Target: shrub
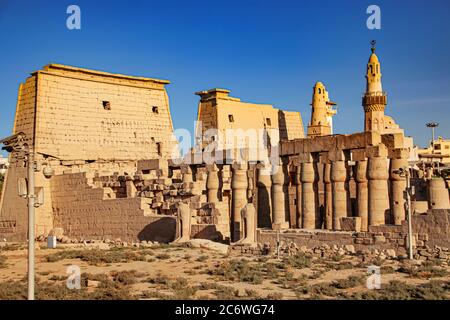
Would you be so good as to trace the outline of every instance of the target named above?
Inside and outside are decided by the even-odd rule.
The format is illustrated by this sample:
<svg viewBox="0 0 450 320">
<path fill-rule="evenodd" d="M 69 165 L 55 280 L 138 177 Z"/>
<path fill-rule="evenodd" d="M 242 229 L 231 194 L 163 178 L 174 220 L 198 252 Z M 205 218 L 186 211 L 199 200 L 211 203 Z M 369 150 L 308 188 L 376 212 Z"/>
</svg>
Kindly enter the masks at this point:
<svg viewBox="0 0 450 320">
<path fill-rule="evenodd" d="M 364 276 L 354 276 L 352 275 L 345 279 L 335 280 L 337 281 L 332 282 L 332 284 L 335 288 L 342 289 L 346 289 L 351 288 L 364 284 L 365 280 Z"/>
<path fill-rule="evenodd" d="M 274 293 L 271 293 L 267 295 L 266 299 L 269 300 L 281 300 L 283 298 L 283 294 L 278 292 Z"/>
<path fill-rule="evenodd" d="M 311 257 L 301 252 L 300 252 L 295 255 L 291 256 L 290 256 L 284 259 L 284 262 L 288 265 L 297 268 L 307 268 L 311 266 L 312 262 L 312 261 Z"/>
<path fill-rule="evenodd" d="M 156 254 L 156 258 L 161 260 L 165 260 L 170 258 L 170 255 L 166 253 L 161 253 L 157 255 Z"/>
<path fill-rule="evenodd" d="M 134 261 L 142 261 L 142 256 L 133 251 L 123 250 L 112 250 L 108 251 L 96 249 L 90 250 L 66 250 L 55 253 L 47 256 L 46 259 L 47 262 L 54 262 L 66 259 L 79 259 L 93 265 Z"/>
<path fill-rule="evenodd" d="M 219 265 L 217 268 L 211 269 L 207 272 L 211 275 L 217 275 L 231 281 L 235 281 L 248 282 L 256 284 L 262 283 L 263 279 L 263 275 L 262 268 L 258 265 L 250 265 L 247 261 L 243 260 L 232 260 Z"/>
</svg>

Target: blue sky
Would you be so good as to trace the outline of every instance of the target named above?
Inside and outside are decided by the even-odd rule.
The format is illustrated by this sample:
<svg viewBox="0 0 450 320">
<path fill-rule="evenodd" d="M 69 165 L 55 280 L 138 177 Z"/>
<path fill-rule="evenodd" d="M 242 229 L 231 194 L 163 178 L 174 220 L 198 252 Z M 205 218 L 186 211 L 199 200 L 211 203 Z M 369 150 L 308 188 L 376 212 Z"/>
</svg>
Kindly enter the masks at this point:
<svg viewBox="0 0 450 320">
<path fill-rule="evenodd" d="M 312 88 L 316 81 L 322 81 L 326 86 L 332 100 L 338 103 L 338 113 L 334 119 L 335 134 L 363 131 L 363 114 L 360 97 L 365 89 L 365 70 L 370 51 L 370 39 L 378 40 L 377 51 L 382 64 L 383 85 L 389 96 L 386 113 L 392 116 L 420 146 L 427 145 L 431 133 L 425 126 L 426 122 L 437 121 L 441 124 L 436 133 L 450 139 L 450 0 L 414 1 L 410 0 L 370 1 L 358 0 L 326 1 L 249 1 L 149 1 L 22 1 L 0 0 L 0 137 L 11 134 L 18 86 L 33 71 L 53 62 L 119 73 L 167 79 L 171 81 L 168 90 L 174 127 L 192 130 L 197 110 L 198 98 L 193 92 L 218 87 L 230 89 L 232 95 L 246 101 L 272 104 L 276 107 L 300 111 L 306 128 L 309 117 Z M 381 7 L 381 30 L 369 30 L 366 26 L 366 7 L 375 3 Z M 66 25 L 66 9 L 71 3 L 81 7 L 81 30 L 67 30 Z"/>
</svg>

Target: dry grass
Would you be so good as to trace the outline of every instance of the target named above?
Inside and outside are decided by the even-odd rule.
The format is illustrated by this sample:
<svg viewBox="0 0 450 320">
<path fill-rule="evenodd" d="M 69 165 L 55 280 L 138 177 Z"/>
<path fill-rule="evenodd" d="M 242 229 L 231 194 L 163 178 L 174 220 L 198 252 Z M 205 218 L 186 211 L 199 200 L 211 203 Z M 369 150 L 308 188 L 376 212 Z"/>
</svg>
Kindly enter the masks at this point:
<svg viewBox="0 0 450 320">
<path fill-rule="evenodd" d="M 262 283 L 264 275 L 263 270 L 260 264 L 250 263 L 245 260 L 231 260 L 215 266 L 215 267 L 208 270 L 208 274 L 221 277 L 220 278 L 232 281 L 249 282 L 254 284 L 258 284 Z"/>
<path fill-rule="evenodd" d="M 92 265 L 96 265 L 116 263 L 124 263 L 132 261 L 145 261 L 145 256 L 151 254 L 151 251 L 137 251 L 128 249 L 115 248 L 109 251 L 97 249 L 85 250 L 62 250 L 53 254 L 46 256 L 46 262 L 54 262 L 63 260 L 68 259 L 79 259 L 88 263 Z"/>
</svg>

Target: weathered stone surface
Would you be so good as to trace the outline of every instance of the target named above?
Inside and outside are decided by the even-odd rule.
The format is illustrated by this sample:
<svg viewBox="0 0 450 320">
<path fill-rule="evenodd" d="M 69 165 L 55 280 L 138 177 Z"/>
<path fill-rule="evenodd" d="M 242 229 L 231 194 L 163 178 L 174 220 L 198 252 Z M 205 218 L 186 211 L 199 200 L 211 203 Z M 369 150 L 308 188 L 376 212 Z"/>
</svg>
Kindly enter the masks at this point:
<svg viewBox="0 0 450 320">
<path fill-rule="evenodd" d="M 195 248 L 200 248 L 207 249 L 209 250 L 218 252 L 222 254 L 228 254 L 229 247 L 228 245 L 204 239 L 192 239 L 187 243 L 191 246 Z"/>
</svg>

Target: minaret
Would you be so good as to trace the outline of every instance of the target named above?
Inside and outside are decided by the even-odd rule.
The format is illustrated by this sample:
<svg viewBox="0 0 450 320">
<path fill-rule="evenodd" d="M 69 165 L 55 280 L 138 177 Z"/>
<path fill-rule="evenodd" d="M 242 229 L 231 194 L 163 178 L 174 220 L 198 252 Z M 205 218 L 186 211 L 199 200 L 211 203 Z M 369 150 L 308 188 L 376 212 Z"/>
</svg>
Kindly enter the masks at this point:
<svg viewBox="0 0 450 320">
<path fill-rule="evenodd" d="M 384 121 L 385 117 L 384 113 L 387 102 L 387 95 L 382 91 L 382 87 L 381 76 L 382 78 L 380 63 L 375 51 L 375 40 L 373 40 L 371 49 L 372 53 L 368 61 L 366 77 L 367 82 L 366 91 L 362 99 L 362 104 L 364 108 L 365 116 L 365 126 L 364 124 L 365 131 L 376 131 L 381 132 L 384 128 Z"/>
<path fill-rule="evenodd" d="M 336 114 L 337 110 L 332 108 L 336 103 L 329 101 L 328 93 L 325 88 L 325 87 L 321 82 L 317 82 L 313 89 L 311 120 L 308 126 L 307 132 L 307 136 L 311 137 L 329 135 L 333 134 L 332 129 L 332 116 Z"/>
</svg>

